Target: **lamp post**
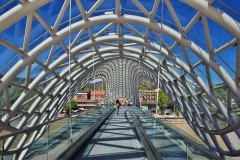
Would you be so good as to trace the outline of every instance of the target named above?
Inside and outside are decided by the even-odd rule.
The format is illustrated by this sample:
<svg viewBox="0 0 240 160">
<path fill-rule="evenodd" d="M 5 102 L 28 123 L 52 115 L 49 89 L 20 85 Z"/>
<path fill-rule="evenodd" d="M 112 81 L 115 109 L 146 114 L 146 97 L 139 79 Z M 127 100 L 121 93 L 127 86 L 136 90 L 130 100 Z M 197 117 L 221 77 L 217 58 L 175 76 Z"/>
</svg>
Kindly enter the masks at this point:
<svg viewBox="0 0 240 160">
<path fill-rule="evenodd" d="M 159 93 L 159 88 L 156 89 L 157 94 L 156 101 L 156 110 L 155 114 L 157 114 L 157 110 L 159 109 L 158 101 Z"/>
</svg>

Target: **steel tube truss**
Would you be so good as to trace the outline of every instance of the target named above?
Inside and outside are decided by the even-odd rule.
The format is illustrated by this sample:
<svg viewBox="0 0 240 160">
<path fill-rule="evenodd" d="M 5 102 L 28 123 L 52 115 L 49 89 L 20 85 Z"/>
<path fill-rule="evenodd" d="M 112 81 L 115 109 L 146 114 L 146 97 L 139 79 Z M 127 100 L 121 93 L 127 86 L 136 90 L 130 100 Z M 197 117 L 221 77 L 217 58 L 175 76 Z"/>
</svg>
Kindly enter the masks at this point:
<svg viewBox="0 0 240 160">
<path fill-rule="evenodd" d="M 134 98 L 133 95 L 138 92 L 138 88 L 136 82 L 137 78 L 143 76 L 144 76 L 148 78 L 155 83 L 156 82 L 156 78 L 154 74 L 146 68 L 143 67 L 138 65 L 139 64 L 133 61 L 134 60 L 121 59 L 117 59 L 109 61 L 108 61 L 102 64 L 97 69 L 96 67 L 95 73 L 90 73 L 81 81 L 86 82 L 81 85 L 83 86 L 90 82 L 96 78 L 102 78 L 106 86 L 106 101 L 111 104 L 114 104 L 116 99 L 120 98 L 121 97 L 125 98 L 134 102 Z"/>
<path fill-rule="evenodd" d="M 124 0 L 99 0 L 87 7 L 83 0 L 63 0 L 55 18 L 48 18 L 43 14 L 50 5 L 54 6 L 57 1 L 43 0 L 25 0 L 2 13 L 0 17 L 0 47 L 2 54 L 10 61 L 0 66 L 0 109 L 2 117 L 0 121 L 1 125 L 0 131 L 7 131 L 14 132 L 56 119 L 59 113 L 79 89 L 94 78 L 102 78 L 106 84 L 106 100 L 110 103 L 119 97 L 124 97 L 132 100 L 137 97 L 137 81 L 141 76 L 150 78 L 156 84 L 159 71 L 160 87 L 172 100 L 181 113 L 196 133 L 209 147 L 212 151 L 221 155 L 240 156 L 240 87 L 239 83 L 240 77 L 240 24 L 234 17 L 214 6 L 213 1 L 197 0 L 182 0 L 178 2 L 171 0 L 150 0 L 147 7 L 137 0 L 129 0 L 130 8 L 122 8 Z M 17 147 L 13 147 L 18 135 L 7 138 L 4 148 L 4 154 L 24 157 L 29 148 L 47 129 L 47 125 L 41 128 L 30 130 L 19 140 Z M 178 11 L 177 5 L 190 8 L 195 13 L 186 24 L 183 20 Z M 218 26 L 229 38 L 216 46 L 216 39 L 213 35 L 214 26 Z M 21 29 L 23 41 L 12 40 L 9 36 L 12 28 Z M 73 8 L 72 13 L 71 26 L 68 26 L 69 8 Z M 106 2 L 115 5 L 112 9 L 101 8 Z M 196 30 L 196 26 L 202 35 L 192 35 L 192 30 Z M 165 20 L 163 13 L 171 17 L 171 22 Z M 131 7 L 139 9 L 134 12 L 127 12 Z M 203 37 L 204 43 L 195 37 Z M 160 5 L 162 5 L 166 13 L 162 11 Z M 75 5 L 69 7 L 70 1 Z M 225 59 L 220 56 L 228 54 Z M 96 69 L 93 74 L 93 63 Z M 71 77 L 69 73 L 69 65 L 71 69 Z M 70 41 L 70 46 L 65 42 Z M 228 63 L 234 60 L 233 64 Z M 69 62 L 69 52 L 71 57 Z"/>
</svg>

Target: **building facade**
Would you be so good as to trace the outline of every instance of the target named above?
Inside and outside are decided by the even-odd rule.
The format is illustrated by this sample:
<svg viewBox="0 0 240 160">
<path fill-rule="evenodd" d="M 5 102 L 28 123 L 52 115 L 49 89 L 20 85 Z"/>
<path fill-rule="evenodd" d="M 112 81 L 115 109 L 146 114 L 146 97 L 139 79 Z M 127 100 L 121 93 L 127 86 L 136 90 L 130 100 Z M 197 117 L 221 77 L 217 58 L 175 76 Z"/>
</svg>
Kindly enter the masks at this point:
<svg viewBox="0 0 240 160">
<path fill-rule="evenodd" d="M 156 102 L 156 91 L 154 90 L 139 90 L 139 99 L 142 105 L 143 104 L 155 104 Z"/>
<path fill-rule="evenodd" d="M 94 108 L 94 107 L 103 105 L 105 102 L 105 91 L 103 90 L 94 91 L 88 90 L 81 90 L 75 95 L 73 100 L 78 103 L 78 107 L 81 109 L 89 109 Z"/>
<path fill-rule="evenodd" d="M 95 91 L 90 91 L 90 99 L 94 101 L 98 107 L 99 106 L 100 106 L 104 104 L 105 102 L 105 91 L 103 90 L 97 90 Z"/>
</svg>

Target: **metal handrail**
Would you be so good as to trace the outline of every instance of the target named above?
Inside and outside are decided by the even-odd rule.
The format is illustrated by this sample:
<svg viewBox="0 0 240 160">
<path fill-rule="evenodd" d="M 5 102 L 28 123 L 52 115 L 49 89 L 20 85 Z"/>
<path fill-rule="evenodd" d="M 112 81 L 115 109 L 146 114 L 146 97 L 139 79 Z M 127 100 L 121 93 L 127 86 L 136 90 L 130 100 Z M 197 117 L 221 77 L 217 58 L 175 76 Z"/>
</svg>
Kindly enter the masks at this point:
<svg viewBox="0 0 240 160">
<path fill-rule="evenodd" d="M 130 114 L 136 130 L 141 142 L 145 149 L 145 151 L 147 155 L 148 158 L 152 160 L 161 160 L 163 159 L 156 149 L 153 144 L 149 139 L 146 134 L 146 133 L 143 128 L 143 127 L 138 121 L 133 114 L 132 111 L 129 111 Z"/>
<path fill-rule="evenodd" d="M 55 159 L 62 160 L 68 160 L 72 159 L 76 156 L 80 149 L 81 148 L 93 137 L 98 130 L 105 122 L 108 118 L 112 114 L 115 109 L 116 108 L 113 108 L 106 113 L 105 113 L 103 117 L 102 117 L 97 121 L 96 121 L 94 125 L 87 130 L 79 139 L 72 144 L 71 145 L 71 146 L 60 155 Z"/>
<path fill-rule="evenodd" d="M 179 130 L 175 129 L 172 127 L 171 127 L 165 123 L 164 123 L 159 119 L 157 119 L 148 113 L 142 112 L 150 118 L 156 121 L 161 124 L 168 129 L 175 133 L 179 136 L 183 138 L 185 140 L 190 144 L 194 145 L 197 148 L 205 153 L 211 157 L 215 158 L 216 159 L 220 159 L 220 158 L 217 154 L 216 152 L 216 154 L 211 152 L 208 151 L 211 151 L 207 148 L 206 144 L 201 143 L 201 144 L 195 139 L 190 137 L 193 137 L 188 134 L 184 132 L 185 133 L 180 132 Z"/>
</svg>

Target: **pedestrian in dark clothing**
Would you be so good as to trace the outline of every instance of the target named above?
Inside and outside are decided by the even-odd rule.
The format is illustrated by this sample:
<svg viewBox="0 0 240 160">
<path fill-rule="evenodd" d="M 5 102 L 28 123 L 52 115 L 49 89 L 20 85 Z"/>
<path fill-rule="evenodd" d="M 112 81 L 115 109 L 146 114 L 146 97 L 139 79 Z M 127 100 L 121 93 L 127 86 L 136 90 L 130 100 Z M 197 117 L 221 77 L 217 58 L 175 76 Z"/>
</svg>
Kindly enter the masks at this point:
<svg viewBox="0 0 240 160">
<path fill-rule="evenodd" d="M 117 115 L 118 115 L 120 106 L 120 104 L 119 100 L 116 100 L 117 111 Z"/>
</svg>

